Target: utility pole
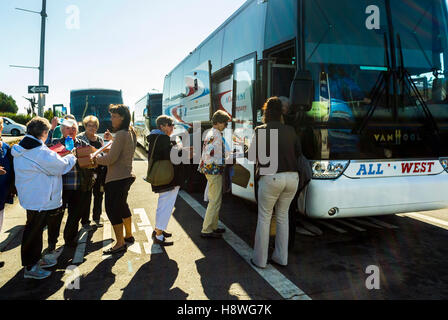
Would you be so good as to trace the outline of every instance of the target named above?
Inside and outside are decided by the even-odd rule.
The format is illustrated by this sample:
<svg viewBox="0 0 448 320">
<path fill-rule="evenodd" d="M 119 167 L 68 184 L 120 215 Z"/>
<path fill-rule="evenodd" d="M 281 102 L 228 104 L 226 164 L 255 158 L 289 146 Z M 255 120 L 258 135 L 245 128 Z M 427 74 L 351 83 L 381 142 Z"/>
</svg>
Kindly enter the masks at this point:
<svg viewBox="0 0 448 320">
<path fill-rule="evenodd" d="M 38 12 L 25 9 L 17 8 L 15 9 L 23 11 L 37 14 L 41 15 L 41 30 L 40 53 L 40 62 L 39 67 L 19 66 L 14 65 L 10 65 L 10 67 L 22 68 L 35 69 L 39 69 L 39 86 L 44 86 L 44 74 L 45 52 L 45 38 L 46 20 L 47 16 L 46 9 L 46 0 L 42 0 L 42 11 Z M 38 115 L 43 117 L 44 113 L 45 99 L 45 94 L 39 92 L 38 97 Z"/>
</svg>

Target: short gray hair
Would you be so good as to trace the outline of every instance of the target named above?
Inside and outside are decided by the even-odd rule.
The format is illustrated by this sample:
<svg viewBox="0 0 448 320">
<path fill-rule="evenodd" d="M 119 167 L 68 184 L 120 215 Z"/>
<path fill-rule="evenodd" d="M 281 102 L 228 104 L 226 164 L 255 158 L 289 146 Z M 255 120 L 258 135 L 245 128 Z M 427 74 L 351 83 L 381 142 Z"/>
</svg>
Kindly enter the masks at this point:
<svg viewBox="0 0 448 320">
<path fill-rule="evenodd" d="M 39 139 L 43 136 L 44 132 L 48 132 L 50 130 L 51 126 L 48 120 L 44 118 L 40 117 L 35 117 L 27 123 L 27 134 Z"/>
<path fill-rule="evenodd" d="M 161 126 L 169 125 L 173 125 L 175 122 L 175 120 L 171 117 L 166 115 L 162 115 L 158 117 L 156 121 L 157 129 L 160 129 Z"/>
</svg>

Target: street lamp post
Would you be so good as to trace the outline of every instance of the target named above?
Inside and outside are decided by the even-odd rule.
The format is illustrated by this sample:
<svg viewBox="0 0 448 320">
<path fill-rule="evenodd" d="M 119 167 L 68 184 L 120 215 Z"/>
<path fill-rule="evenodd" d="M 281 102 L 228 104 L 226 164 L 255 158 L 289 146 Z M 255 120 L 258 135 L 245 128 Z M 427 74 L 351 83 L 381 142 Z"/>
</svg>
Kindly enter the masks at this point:
<svg viewBox="0 0 448 320">
<path fill-rule="evenodd" d="M 40 54 L 39 77 L 39 85 L 42 86 L 44 85 L 44 74 L 45 52 L 45 40 L 46 20 L 47 16 L 46 9 L 46 0 L 42 0 L 41 23 L 41 33 Z M 45 96 L 44 94 L 39 94 L 38 105 L 38 115 L 42 118 L 44 114 Z"/>
<path fill-rule="evenodd" d="M 41 15 L 41 30 L 40 53 L 40 62 L 39 67 L 20 66 L 14 65 L 10 65 L 11 67 L 20 68 L 24 68 L 39 69 L 39 86 L 44 86 L 44 73 L 45 51 L 45 38 L 46 20 L 47 16 L 46 9 L 46 0 L 42 0 L 42 11 L 40 12 L 19 8 L 15 8 L 18 10 L 37 14 Z M 38 115 L 43 117 L 44 113 L 45 99 L 45 95 L 42 93 L 38 93 Z"/>
</svg>

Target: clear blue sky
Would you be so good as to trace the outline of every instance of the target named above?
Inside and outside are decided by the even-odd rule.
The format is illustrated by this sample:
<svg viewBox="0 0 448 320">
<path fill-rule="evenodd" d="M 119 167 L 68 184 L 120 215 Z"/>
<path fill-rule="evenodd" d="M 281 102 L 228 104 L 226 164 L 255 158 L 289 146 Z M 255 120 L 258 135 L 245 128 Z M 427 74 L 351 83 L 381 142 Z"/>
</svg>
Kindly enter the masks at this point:
<svg viewBox="0 0 448 320">
<path fill-rule="evenodd" d="M 205 39 L 212 32 L 246 1 L 244 0 L 211 1 L 207 0 L 71 0 L 47 0 L 47 20 L 45 82 L 51 89 L 46 101 L 47 106 L 62 103 L 69 106 L 70 90 L 84 88 L 101 88 L 122 89 L 125 104 L 131 106 L 147 92 L 154 88 L 162 91 L 164 76 Z M 9 68 L 9 65 L 39 66 L 40 32 L 40 15 L 14 10 L 18 7 L 41 12 L 41 0 L 0 0 L 0 91 L 13 96 L 19 107 L 19 112 L 24 112 L 29 103 L 21 96 L 31 97 L 27 92 L 27 86 L 38 84 L 38 70 Z M 80 29 L 70 29 L 66 28 L 66 22 L 70 15 L 65 12 L 70 5 L 76 5 L 80 12 Z"/>
</svg>

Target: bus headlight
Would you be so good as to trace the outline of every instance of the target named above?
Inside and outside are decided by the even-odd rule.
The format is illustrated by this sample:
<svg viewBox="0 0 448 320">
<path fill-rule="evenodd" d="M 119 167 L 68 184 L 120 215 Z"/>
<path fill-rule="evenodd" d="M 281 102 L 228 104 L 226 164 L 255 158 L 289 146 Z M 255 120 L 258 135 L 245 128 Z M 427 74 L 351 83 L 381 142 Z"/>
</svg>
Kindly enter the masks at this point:
<svg viewBox="0 0 448 320">
<path fill-rule="evenodd" d="M 312 170 L 314 179 L 336 179 L 340 177 L 344 172 L 347 168 L 350 162 L 351 161 L 338 161 L 312 161 Z"/>
<path fill-rule="evenodd" d="M 439 159 L 442 166 L 445 170 L 447 173 L 448 171 L 448 158 L 441 158 Z"/>
</svg>

